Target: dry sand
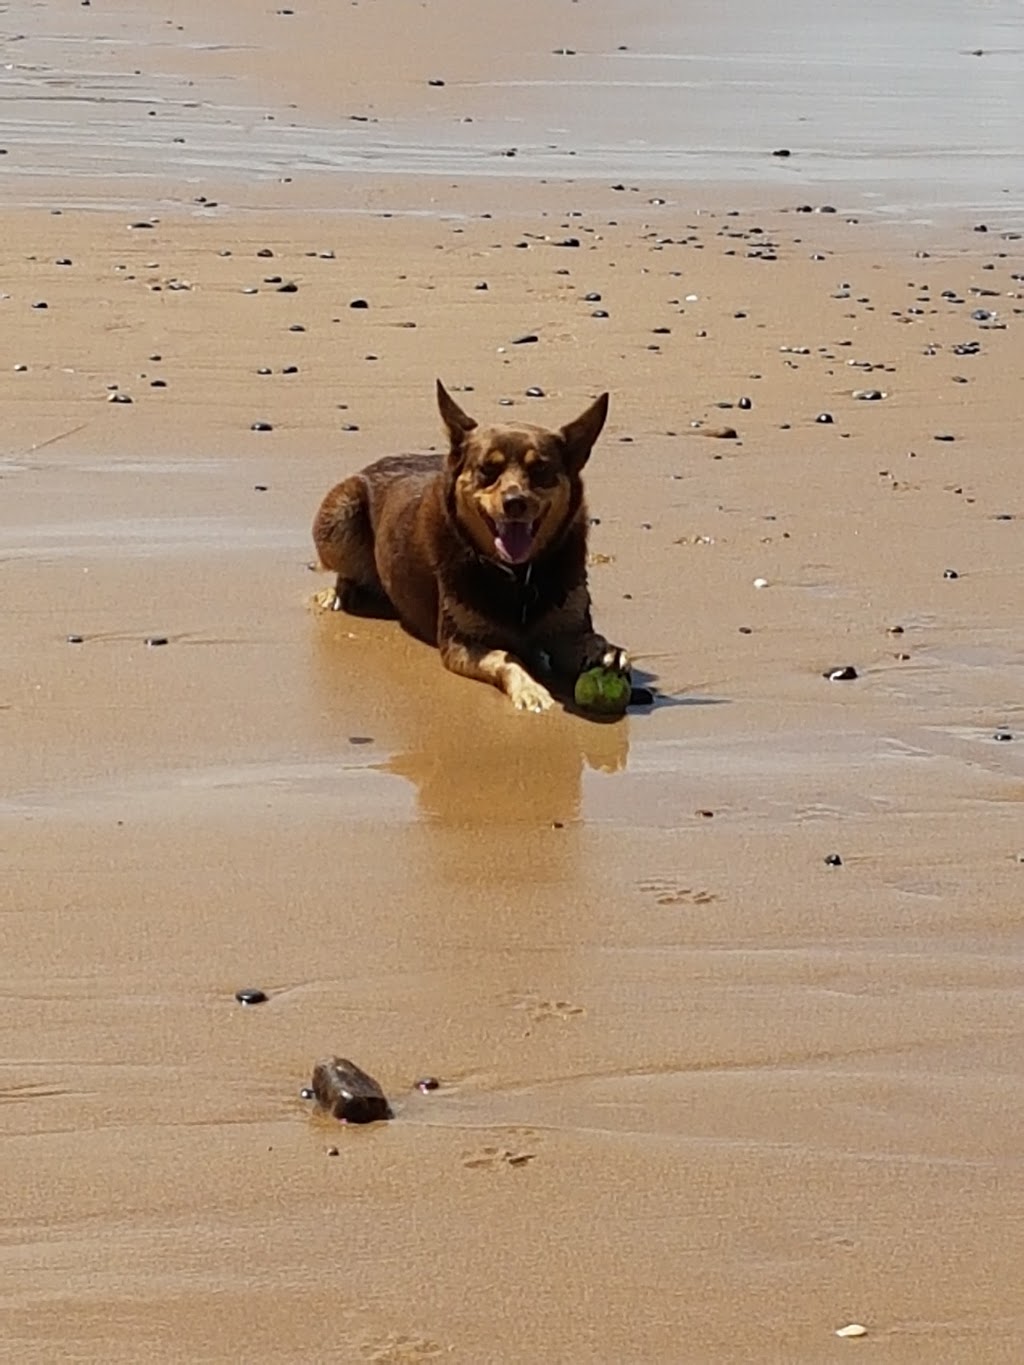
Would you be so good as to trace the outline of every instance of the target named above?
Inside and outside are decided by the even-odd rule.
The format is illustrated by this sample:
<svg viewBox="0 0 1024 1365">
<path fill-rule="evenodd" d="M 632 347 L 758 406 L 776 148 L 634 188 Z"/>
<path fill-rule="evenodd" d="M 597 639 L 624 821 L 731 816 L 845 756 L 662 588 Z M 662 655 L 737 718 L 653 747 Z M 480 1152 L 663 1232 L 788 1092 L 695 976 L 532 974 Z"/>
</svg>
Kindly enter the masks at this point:
<svg viewBox="0 0 1024 1365">
<path fill-rule="evenodd" d="M 105 147 L 94 123 L 54 136 L 50 170 L 23 152 L 52 135 L 56 81 L 9 141 L 0 236 L 0 565 L 7 622 L 1 672 L 3 1330 L 4 1354 L 17 1361 L 828 1362 L 866 1351 L 889 1362 L 1017 1362 L 1024 1352 L 1021 1299 L 1024 772 L 1021 635 L 1022 242 L 971 214 L 892 223 L 796 209 L 836 201 L 834 186 L 720 188 L 641 180 L 296 175 L 287 186 L 208 165 L 175 172 L 139 106 L 141 168 L 118 174 L 120 134 Z M 558 424 L 607 386 L 613 415 L 589 467 L 597 623 L 634 651 L 659 704 L 616 725 L 514 714 L 496 692 L 455 678 L 393 626 L 311 613 L 308 525 L 326 486 L 376 455 L 440 442 L 431 384 L 440 373 L 469 410 Z M 88 46 L 88 22 L 116 20 L 97 0 L 69 15 L 17 5 L 101 119 L 84 67 L 194 71 L 197 127 L 244 65 L 152 45 L 168 16 L 211 42 L 249 42 L 249 71 L 271 82 L 272 9 L 240 28 L 240 5 L 118 9 L 121 48 Z M 337 1050 L 376 1074 L 395 1104 L 396 1122 L 356 1131 L 311 1116 L 298 1094 L 318 1057 Z M 336 117 L 310 25 L 282 55 L 281 102 Z M 394 110 L 433 61 L 412 27 L 389 67 Z M 531 8 L 540 48 L 588 33 L 583 12 Z M 362 5 L 359 51 L 392 53 L 386 6 Z M 349 96 L 376 92 L 348 51 Z M 270 1002 L 243 1010 L 233 992 L 263 987 Z M 478 18 L 466 40 L 486 61 L 488 29 Z M 854 1320 L 869 1328 L 863 1344 L 833 1336 Z M 822 672 L 849 663 L 858 680 L 830 683 Z M 737 440 L 700 435 L 728 422 Z"/>
</svg>

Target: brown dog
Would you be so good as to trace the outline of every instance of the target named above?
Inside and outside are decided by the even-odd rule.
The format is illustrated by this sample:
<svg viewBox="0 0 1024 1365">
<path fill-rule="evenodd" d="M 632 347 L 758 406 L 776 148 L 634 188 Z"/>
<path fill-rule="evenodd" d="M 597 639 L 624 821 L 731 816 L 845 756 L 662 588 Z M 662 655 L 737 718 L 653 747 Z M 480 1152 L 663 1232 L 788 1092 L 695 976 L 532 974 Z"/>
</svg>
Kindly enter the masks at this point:
<svg viewBox="0 0 1024 1365">
<path fill-rule="evenodd" d="M 337 485 L 324 498 L 313 524 L 313 537 L 322 567 L 337 574 L 336 587 L 318 596 L 319 605 L 363 615 L 396 616 L 412 634 L 439 647 L 444 665 L 454 672 L 502 688 L 518 709 L 542 711 L 554 704 L 549 691 L 530 674 L 545 667 L 570 683 L 585 669 L 600 665 L 629 674 L 629 655 L 593 631 L 587 579 L 587 521 L 581 473 L 607 417 L 608 395 L 604 394 L 572 422 L 555 431 L 524 423 L 481 427 L 458 406 L 438 380 L 436 397 L 450 440 L 449 454 L 387 456 Z"/>
</svg>

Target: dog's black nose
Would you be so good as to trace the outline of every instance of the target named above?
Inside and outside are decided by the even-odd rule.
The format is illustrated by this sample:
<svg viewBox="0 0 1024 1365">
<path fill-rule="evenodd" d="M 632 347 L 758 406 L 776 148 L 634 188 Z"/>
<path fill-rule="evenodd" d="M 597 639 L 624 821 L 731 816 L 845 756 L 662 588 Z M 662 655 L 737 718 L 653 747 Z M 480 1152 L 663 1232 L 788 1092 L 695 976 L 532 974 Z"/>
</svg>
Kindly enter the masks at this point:
<svg viewBox="0 0 1024 1365">
<path fill-rule="evenodd" d="M 527 510 L 527 500 L 522 494 L 515 492 L 507 492 L 502 499 L 502 506 L 504 514 L 510 518 L 521 518 Z"/>
</svg>

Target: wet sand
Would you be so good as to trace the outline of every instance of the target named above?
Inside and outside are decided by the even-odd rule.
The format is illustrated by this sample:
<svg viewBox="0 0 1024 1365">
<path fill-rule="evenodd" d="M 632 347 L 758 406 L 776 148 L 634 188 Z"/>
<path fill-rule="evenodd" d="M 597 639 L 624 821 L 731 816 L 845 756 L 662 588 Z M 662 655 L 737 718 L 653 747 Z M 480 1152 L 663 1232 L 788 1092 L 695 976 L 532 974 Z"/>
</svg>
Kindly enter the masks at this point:
<svg viewBox="0 0 1024 1365">
<path fill-rule="evenodd" d="M 1024 1346 L 1020 1298 L 1024 732 L 1019 451 L 1023 252 L 1012 221 L 914 208 L 895 225 L 857 210 L 830 184 L 685 185 L 670 175 L 537 182 L 527 177 L 296 174 L 289 185 L 223 168 L 149 165 L 124 174 L 87 145 L 63 176 L 3 166 L 0 563 L 8 621 L 0 678 L 3 964 L 4 1339 L 17 1359 L 823 1362 L 868 1349 L 891 1361 L 1016 1362 Z M 469 411 L 560 424 L 607 386 L 613 413 L 588 470 L 598 628 L 630 646 L 659 703 L 614 725 L 515 714 L 495 691 L 444 674 L 435 655 L 388 625 L 311 612 L 309 521 L 327 485 L 380 453 L 441 443 L 431 386 L 439 373 Z M 397 1112 L 393 1124 L 341 1129 L 298 1098 L 317 1058 L 338 1052 L 378 1077 Z M 230 70 L 153 44 L 160 18 L 124 17 L 125 67 L 180 72 L 190 61 L 207 133 Z M 606 6 L 587 29 L 568 7 L 537 8 L 538 43 L 611 43 Z M 238 14 L 179 5 L 172 16 L 211 43 L 239 44 Z M 429 56 L 413 30 L 392 65 L 395 110 Z M 288 51 L 314 68 L 300 113 L 336 118 L 307 36 Z M 65 17 L 46 6 L 26 43 L 56 23 L 70 70 L 68 26 L 114 19 L 97 3 Z M 250 25 L 253 73 L 269 69 L 270 13 Z M 360 42 L 388 50 L 379 7 L 362 5 Z M 240 987 L 265 989 L 267 1004 L 239 1007 Z M 833 1336 L 851 1321 L 867 1325 L 864 1344 Z M 857 679 L 830 683 L 822 673 L 849 663 Z M 466 39 L 489 62 L 485 26 Z M 53 108 L 33 112 L 37 147 Z"/>
</svg>

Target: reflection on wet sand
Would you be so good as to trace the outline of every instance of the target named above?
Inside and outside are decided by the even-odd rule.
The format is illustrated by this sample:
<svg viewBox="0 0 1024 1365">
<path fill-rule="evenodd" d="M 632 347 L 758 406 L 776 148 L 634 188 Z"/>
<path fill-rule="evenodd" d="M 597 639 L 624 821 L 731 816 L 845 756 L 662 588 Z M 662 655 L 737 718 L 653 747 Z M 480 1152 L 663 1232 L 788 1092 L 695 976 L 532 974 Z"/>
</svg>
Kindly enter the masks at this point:
<svg viewBox="0 0 1024 1365">
<path fill-rule="evenodd" d="M 519 714 L 493 689 L 446 674 L 435 652 L 405 637 L 395 624 L 359 621 L 340 615 L 316 618 L 312 641 L 318 707 L 335 744 L 368 737 L 392 755 L 379 764 L 380 770 L 404 778 L 416 786 L 420 811 L 432 822 L 452 831 L 473 831 L 568 824 L 580 819 L 584 773 L 589 770 L 612 774 L 627 767 L 630 719 L 600 724 L 560 711 L 541 716 Z M 346 717 L 355 672 L 363 717 L 372 719 L 372 735 L 354 736 Z"/>
</svg>

